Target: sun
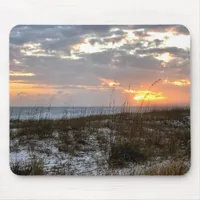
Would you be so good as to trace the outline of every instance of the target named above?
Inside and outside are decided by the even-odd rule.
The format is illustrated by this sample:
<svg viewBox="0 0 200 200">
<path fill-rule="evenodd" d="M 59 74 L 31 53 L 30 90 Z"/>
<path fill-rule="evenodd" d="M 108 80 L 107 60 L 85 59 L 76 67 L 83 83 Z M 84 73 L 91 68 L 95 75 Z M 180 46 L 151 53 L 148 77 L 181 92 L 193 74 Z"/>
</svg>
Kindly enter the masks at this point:
<svg viewBox="0 0 200 200">
<path fill-rule="evenodd" d="M 166 63 L 167 63 L 172 60 L 172 58 L 170 54 L 168 53 L 165 53 L 161 54 L 157 56 L 154 57 L 157 58 L 157 59 L 165 62 Z"/>
</svg>

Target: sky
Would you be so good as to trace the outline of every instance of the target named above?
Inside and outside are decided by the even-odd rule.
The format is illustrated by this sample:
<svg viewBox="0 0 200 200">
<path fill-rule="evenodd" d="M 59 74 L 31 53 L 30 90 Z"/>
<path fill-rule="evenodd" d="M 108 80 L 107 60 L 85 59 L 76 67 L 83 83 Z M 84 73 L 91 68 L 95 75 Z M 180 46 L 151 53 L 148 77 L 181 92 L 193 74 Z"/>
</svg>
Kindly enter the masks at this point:
<svg viewBox="0 0 200 200">
<path fill-rule="evenodd" d="M 190 36 L 187 28 L 180 25 L 62 25 L 18 25 L 13 28 L 10 33 L 10 67 L 9 71 L 10 79 L 10 106 L 47 106 L 51 104 L 53 106 L 107 106 L 111 105 L 120 106 L 127 102 L 132 106 L 139 106 L 143 102 L 148 105 L 189 105 L 190 101 Z"/>
</svg>

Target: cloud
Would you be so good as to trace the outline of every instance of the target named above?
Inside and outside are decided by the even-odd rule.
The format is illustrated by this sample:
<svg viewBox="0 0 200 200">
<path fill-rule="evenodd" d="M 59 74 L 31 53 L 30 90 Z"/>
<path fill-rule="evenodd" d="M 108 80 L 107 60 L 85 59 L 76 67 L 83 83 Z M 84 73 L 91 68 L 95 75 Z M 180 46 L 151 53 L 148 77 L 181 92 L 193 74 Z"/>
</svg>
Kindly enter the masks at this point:
<svg viewBox="0 0 200 200">
<path fill-rule="evenodd" d="M 163 80 L 164 85 L 165 84 L 169 84 L 177 86 L 185 86 L 190 85 L 190 80 L 186 79 L 171 81 L 170 81 L 166 79 L 167 80 Z"/>
<path fill-rule="evenodd" d="M 177 57 L 181 57 L 185 58 L 189 57 L 189 51 L 185 50 L 181 48 L 175 47 L 168 47 L 164 48 L 156 48 L 142 49 L 142 50 L 140 49 L 136 50 L 136 53 L 139 54 L 146 54 L 144 55 L 151 54 L 159 54 L 168 53 L 173 55 Z"/>
<path fill-rule="evenodd" d="M 164 41 L 159 39 L 154 39 L 154 40 L 149 42 L 150 47 L 151 46 L 155 46 L 154 45 L 157 47 L 161 45 Z"/>
<path fill-rule="evenodd" d="M 151 35 L 147 33 L 149 32 L 143 31 L 136 31 L 138 32 L 134 32 L 134 35 L 139 38 L 145 38 L 150 36 Z"/>
<path fill-rule="evenodd" d="M 185 27 L 177 25 L 138 25 L 128 26 L 124 25 L 120 26 L 116 25 L 95 26 L 89 25 L 83 26 L 79 25 L 73 26 L 62 26 L 52 25 L 48 26 L 38 25 L 34 26 L 23 25 L 13 28 L 10 34 L 10 76 L 11 86 L 13 94 L 21 92 L 26 92 L 30 95 L 34 95 L 38 93 L 45 95 L 60 94 L 57 96 L 63 96 L 66 92 L 70 92 L 77 104 L 81 104 L 81 93 L 87 103 L 87 97 L 93 98 L 100 106 L 101 100 L 98 91 L 102 91 L 102 101 L 106 102 L 111 88 L 115 86 L 119 95 L 126 88 L 131 84 L 132 90 L 145 91 L 153 81 L 161 78 L 164 80 L 183 80 L 188 77 L 190 69 L 190 56 L 188 31 Z M 156 87 L 163 87 L 166 91 L 170 88 L 174 88 L 172 84 L 160 84 Z M 118 103 L 123 100 L 121 95 Z M 91 106 L 93 102 L 88 99 Z M 185 90 L 184 86 L 181 90 Z"/>
<path fill-rule="evenodd" d="M 8 75 L 12 76 L 16 76 L 20 77 L 23 76 L 21 77 L 25 76 L 30 77 L 32 76 L 36 76 L 35 75 L 34 73 L 30 73 L 16 72 L 10 71 L 10 74 Z"/>
<path fill-rule="evenodd" d="M 108 85 L 109 87 L 113 87 L 121 85 L 120 84 L 120 83 L 114 80 L 111 80 L 103 78 L 99 78 L 100 81 L 102 82 L 101 85 Z"/>
<path fill-rule="evenodd" d="M 188 30 L 185 26 L 181 25 L 135 25 L 131 27 L 131 28 L 135 30 L 140 29 L 144 29 L 148 31 L 155 32 L 162 32 L 160 33 L 165 32 L 163 33 L 167 32 L 171 32 L 176 35 L 189 35 L 189 31 Z"/>
</svg>

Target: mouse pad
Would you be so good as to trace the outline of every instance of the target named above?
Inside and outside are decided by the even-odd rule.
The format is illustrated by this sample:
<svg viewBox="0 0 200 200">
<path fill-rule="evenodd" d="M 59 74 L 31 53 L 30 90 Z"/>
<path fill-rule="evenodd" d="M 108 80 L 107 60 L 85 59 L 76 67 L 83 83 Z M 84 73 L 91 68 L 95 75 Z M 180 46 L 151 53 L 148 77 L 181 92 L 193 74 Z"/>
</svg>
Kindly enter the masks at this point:
<svg viewBox="0 0 200 200">
<path fill-rule="evenodd" d="M 10 167 L 13 173 L 19 175 L 60 175 L 93 176 L 119 175 L 124 176 L 131 175 L 184 175 L 189 171 L 190 165 L 190 37 L 188 29 L 182 25 L 17 25 L 10 31 L 10 65 L 9 69 L 10 85 Z"/>
</svg>

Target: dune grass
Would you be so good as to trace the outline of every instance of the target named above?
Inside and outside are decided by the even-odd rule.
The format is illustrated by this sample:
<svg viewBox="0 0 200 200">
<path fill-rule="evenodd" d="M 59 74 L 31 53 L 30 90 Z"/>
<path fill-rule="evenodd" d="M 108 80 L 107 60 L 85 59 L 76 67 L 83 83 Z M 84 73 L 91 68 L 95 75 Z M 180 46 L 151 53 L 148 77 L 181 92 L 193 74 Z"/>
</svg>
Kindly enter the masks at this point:
<svg viewBox="0 0 200 200">
<path fill-rule="evenodd" d="M 105 159 L 105 163 L 104 164 L 98 161 L 99 167 L 106 164 L 109 170 L 126 167 L 129 163 L 142 164 L 153 161 L 158 158 L 162 161 L 163 160 L 171 159 L 174 161 L 178 160 L 169 166 L 163 166 L 158 169 L 152 169 L 144 172 L 144 175 L 177 175 L 185 174 L 186 170 L 181 168 L 182 159 L 190 160 L 190 123 L 188 117 L 191 111 L 187 108 L 175 108 L 173 109 L 168 109 L 156 110 L 140 113 L 132 113 L 122 112 L 118 114 L 88 116 L 71 119 L 62 119 L 52 120 L 48 119 L 30 120 L 10 120 L 10 127 L 11 131 L 10 136 L 11 142 L 17 140 L 18 140 L 19 145 L 29 145 L 29 150 L 33 152 L 37 150 L 37 141 L 46 141 L 53 140 L 57 141 L 58 151 L 74 156 L 78 151 L 92 151 L 90 147 L 90 137 L 95 134 L 100 149 Z M 12 170 L 14 173 L 27 175 L 35 173 L 32 168 L 25 165 L 24 172 L 17 165 L 13 165 Z M 11 145 L 11 152 L 19 151 L 18 147 Z M 44 149 L 43 152 L 50 156 L 52 152 Z M 105 134 L 101 129 L 107 129 L 110 131 Z M 38 174 L 46 174 L 40 170 L 36 170 Z M 17 129 L 17 131 L 12 131 L 13 129 Z"/>
</svg>

